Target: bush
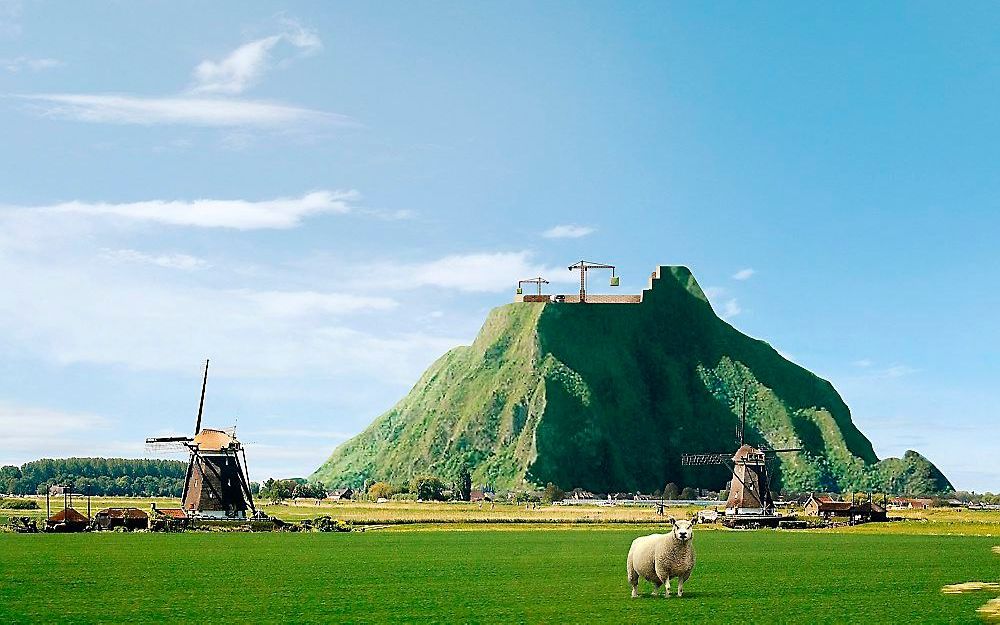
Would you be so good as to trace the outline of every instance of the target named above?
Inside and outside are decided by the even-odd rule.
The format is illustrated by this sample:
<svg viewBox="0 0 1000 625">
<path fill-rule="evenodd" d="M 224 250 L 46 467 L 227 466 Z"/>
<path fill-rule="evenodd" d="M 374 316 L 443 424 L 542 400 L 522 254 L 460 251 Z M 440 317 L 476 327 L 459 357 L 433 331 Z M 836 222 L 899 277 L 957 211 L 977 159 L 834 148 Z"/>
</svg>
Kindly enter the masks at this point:
<svg viewBox="0 0 1000 625">
<path fill-rule="evenodd" d="M 32 510 L 39 509 L 39 505 L 36 501 L 28 499 L 7 499 L 3 500 L 0 500 L 0 508 L 4 509 L 21 510 Z"/>
<path fill-rule="evenodd" d="M 565 492 L 551 482 L 549 482 L 543 492 L 542 499 L 545 503 L 551 503 L 564 500 L 565 498 Z"/>
<path fill-rule="evenodd" d="M 376 501 L 380 498 L 390 499 L 397 493 L 396 489 L 390 484 L 386 482 L 375 482 L 369 486 L 367 494 L 371 500 Z"/>
<path fill-rule="evenodd" d="M 447 488 L 442 480 L 433 476 L 420 476 L 413 479 L 410 490 L 415 495 L 417 499 L 425 501 L 443 501 L 445 498 L 444 492 Z"/>
</svg>

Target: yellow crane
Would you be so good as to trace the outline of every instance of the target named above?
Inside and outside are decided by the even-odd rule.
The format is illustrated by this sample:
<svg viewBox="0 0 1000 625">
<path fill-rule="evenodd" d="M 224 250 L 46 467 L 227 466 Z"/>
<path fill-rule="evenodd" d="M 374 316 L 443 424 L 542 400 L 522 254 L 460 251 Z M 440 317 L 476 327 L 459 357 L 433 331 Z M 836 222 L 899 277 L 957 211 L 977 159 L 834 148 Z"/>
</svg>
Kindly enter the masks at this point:
<svg viewBox="0 0 1000 625">
<path fill-rule="evenodd" d="M 580 274 L 580 303 L 586 303 L 586 274 L 589 269 L 610 269 L 612 273 L 610 283 L 610 287 L 617 287 L 621 284 L 619 277 L 615 275 L 616 266 L 582 260 L 568 267 L 569 270 L 579 270 Z"/>
</svg>

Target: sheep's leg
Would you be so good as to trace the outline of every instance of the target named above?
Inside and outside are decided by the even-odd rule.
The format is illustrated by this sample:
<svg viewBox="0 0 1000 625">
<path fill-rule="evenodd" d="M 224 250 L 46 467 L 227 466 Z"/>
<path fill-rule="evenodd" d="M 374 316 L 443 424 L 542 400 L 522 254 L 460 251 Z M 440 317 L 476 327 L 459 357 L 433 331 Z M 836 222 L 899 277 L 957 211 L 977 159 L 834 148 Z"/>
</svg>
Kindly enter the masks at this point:
<svg viewBox="0 0 1000 625">
<path fill-rule="evenodd" d="M 669 598 L 671 593 L 670 588 L 670 577 L 664 577 L 664 598 Z"/>
<path fill-rule="evenodd" d="M 639 598 L 638 589 L 639 577 L 638 572 L 634 569 L 631 558 L 630 556 L 627 562 L 627 574 L 629 583 L 631 587 L 631 598 Z"/>
<path fill-rule="evenodd" d="M 683 593 L 684 577 L 679 577 L 678 579 L 677 594 L 678 597 L 682 597 Z"/>
<path fill-rule="evenodd" d="M 651 593 L 651 596 L 656 597 L 662 584 L 658 581 L 654 581 L 653 584 L 653 589 Z"/>
</svg>

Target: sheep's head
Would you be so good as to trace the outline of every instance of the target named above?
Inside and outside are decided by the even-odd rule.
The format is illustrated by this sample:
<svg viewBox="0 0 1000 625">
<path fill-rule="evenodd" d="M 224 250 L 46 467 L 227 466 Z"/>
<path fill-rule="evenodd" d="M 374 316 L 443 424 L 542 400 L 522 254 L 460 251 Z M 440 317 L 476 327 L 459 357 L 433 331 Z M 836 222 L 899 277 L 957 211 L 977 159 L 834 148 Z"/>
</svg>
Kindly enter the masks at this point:
<svg viewBox="0 0 1000 625">
<path fill-rule="evenodd" d="M 678 520 L 673 517 L 670 517 L 670 521 L 672 525 L 672 533 L 676 539 L 682 542 L 693 539 L 693 520 L 682 519 Z"/>
</svg>

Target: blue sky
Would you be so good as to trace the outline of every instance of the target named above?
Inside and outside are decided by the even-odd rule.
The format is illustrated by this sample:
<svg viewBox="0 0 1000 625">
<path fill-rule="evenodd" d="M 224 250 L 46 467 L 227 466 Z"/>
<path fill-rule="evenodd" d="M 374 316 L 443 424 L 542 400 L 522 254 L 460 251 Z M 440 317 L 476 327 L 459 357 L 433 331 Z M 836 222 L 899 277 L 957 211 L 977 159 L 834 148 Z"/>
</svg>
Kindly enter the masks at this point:
<svg viewBox="0 0 1000 625">
<path fill-rule="evenodd" d="M 881 457 L 917 448 L 964 489 L 1000 491 L 996 430 L 1000 339 L 996 329 L 1000 177 L 996 172 L 1000 127 L 1000 9 L 985 3 L 946 7 L 932 3 L 820 6 L 791 3 L 294 3 L 53 3 L 0 1 L 0 435 L 0 464 L 67 455 L 141 455 L 144 436 L 192 429 L 202 360 L 212 357 L 206 424 L 240 426 L 254 478 L 308 474 L 339 444 L 404 395 L 425 367 L 448 348 L 471 341 L 489 308 L 509 301 L 516 279 L 542 274 L 572 290 L 567 264 L 582 257 L 619 265 L 623 292 L 638 292 L 655 264 L 688 264 L 728 322 L 833 382 Z"/>
</svg>

